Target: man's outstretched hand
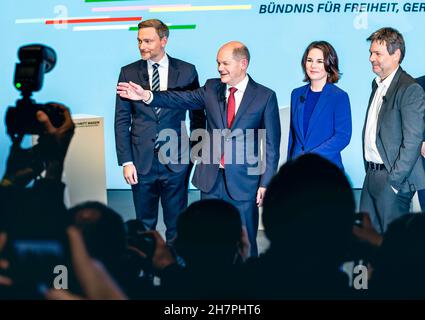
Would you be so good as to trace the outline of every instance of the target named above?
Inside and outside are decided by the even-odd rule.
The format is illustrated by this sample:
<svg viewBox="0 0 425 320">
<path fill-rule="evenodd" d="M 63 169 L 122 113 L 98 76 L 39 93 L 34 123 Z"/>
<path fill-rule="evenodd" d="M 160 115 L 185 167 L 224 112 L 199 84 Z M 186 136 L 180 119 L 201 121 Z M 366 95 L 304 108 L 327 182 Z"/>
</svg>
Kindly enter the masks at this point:
<svg viewBox="0 0 425 320">
<path fill-rule="evenodd" d="M 150 91 L 146 90 L 145 90 L 139 85 L 131 81 L 129 82 L 119 82 L 117 86 L 117 93 L 120 97 L 136 101 L 140 100 L 147 101 L 150 99 L 151 95 Z"/>
</svg>

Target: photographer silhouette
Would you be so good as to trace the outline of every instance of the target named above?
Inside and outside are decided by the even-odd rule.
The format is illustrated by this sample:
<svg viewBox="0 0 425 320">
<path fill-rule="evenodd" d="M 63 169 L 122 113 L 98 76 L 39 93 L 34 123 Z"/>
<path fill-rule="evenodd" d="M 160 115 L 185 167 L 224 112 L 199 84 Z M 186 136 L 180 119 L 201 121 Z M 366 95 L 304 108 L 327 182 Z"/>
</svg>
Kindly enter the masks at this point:
<svg viewBox="0 0 425 320">
<path fill-rule="evenodd" d="M 57 58 L 52 49 L 39 45 L 20 47 L 19 56 L 21 63 L 16 65 L 15 78 L 15 86 L 22 91 L 22 99 L 18 100 L 16 107 L 9 107 L 6 117 L 7 132 L 13 140 L 4 175 L 0 182 L 0 229 L 7 238 L 7 242 L 2 244 L 0 260 L 7 261 L 7 269 L 3 271 L 0 264 L 0 279 L 9 279 L 10 287 L 7 291 L 1 290 L 0 295 L 12 298 L 39 298 L 44 288 L 52 285 L 53 270 L 55 265 L 66 264 L 68 253 L 65 229 L 69 223 L 67 217 L 63 199 L 65 185 L 61 181 L 65 157 L 74 132 L 74 127 L 69 110 L 63 105 L 57 103 L 37 104 L 30 98 L 32 92 L 41 89 L 43 73 L 51 70 Z M 21 146 L 21 142 L 25 134 L 39 134 L 38 144 L 25 150 Z M 30 188 L 25 188 L 33 179 L 35 184 Z M 45 171 L 45 177 L 41 178 L 42 171 Z"/>
<path fill-rule="evenodd" d="M 75 129 L 69 110 L 63 105 L 57 103 L 37 104 L 29 98 L 33 92 L 41 88 L 43 74 L 53 68 L 56 57 L 53 50 L 41 45 L 23 46 L 19 51 L 19 57 L 22 62 L 16 66 L 15 85 L 22 93 L 22 98 L 17 103 L 16 107 L 9 107 L 6 118 L 7 130 L 12 140 L 6 171 L 0 182 L 0 298 L 15 299 L 60 299 L 83 298 L 67 293 L 62 284 L 75 294 L 84 294 L 86 298 L 101 299 L 123 299 L 125 296 L 102 266 L 90 257 L 81 234 L 74 226 L 69 226 L 72 222 L 63 202 L 65 184 L 61 182 L 65 157 Z M 24 134 L 39 134 L 38 144 L 28 149 L 21 148 L 21 142 Z M 57 287 L 56 270 L 57 265 L 67 270 L 66 285 L 62 282 L 60 290 L 51 289 Z M 34 185 L 29 188 L 25 187 L 34 179 Z M 44 169 L 46 175 L 40 177 Z"/>
<path fill-rule="evenodd" d="M 7 235 L 7 242 L 4 248 L 4 253 L 0 253 L 8 262 L 8 269 L 5 274 L 0 270 L 4 277 L 9 278 L 12 285 L 9 291 L 3 294 L 9 298 L 40 298 L 43 292 L 39 290 L 44 286 L 48 287 L 52 285 L 53 271 L 55 265 L 67 264 L 68 251 L 65 231 L 68 224 L 66 209 L 63 202 L 63 195 L 65 186 L 61 181 L 65 155 L 74 132 L 74 126 L 69 111 L 65 106 L 57 104 L 50 104 L 51 108 L 56 108 L 63 113 L 65 120 L 63 124 L 57 128 L 52 125 L 47 115 L 42 111 L 37 112 L 36 117 L 45 130 L 40 133 L 39 144 L 27 149 L 22 149 L 17 140 L 13 142 L 7 164 L 6 171 L 0 183 L 0 231 L 4 231 Z M 24 188 L 28 183 L 36 178 L 45 169 L 46 173 L 44 178 L 36 179 L 32 188 Z M 31 252 L 30 247 L 36 248 Z M 21 251 L 25 247 L 27 251 Z"/>
</svg>

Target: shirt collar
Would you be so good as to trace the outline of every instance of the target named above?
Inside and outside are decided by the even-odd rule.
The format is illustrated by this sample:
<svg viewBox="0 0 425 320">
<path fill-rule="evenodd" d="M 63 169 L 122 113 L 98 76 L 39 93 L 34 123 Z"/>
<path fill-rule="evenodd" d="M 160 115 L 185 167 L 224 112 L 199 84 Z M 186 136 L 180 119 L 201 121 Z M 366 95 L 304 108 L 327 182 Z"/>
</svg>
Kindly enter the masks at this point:
<svg viewBox="0 0 425 320">
<path fill-rule="evenodd" d="M 234 87 L 237 89 L 237 92 L 241 92 L 243 93 L 246 89 L 249 79 L 248 75 L 246 75 L 244 79 L 237 84 L 238 85 L 233 86 Z M 226 87 L 227 93 L 229 90 L 232 86 L 228 85 Z"/>
<path fill-rule="evenodd" d="M 161 60 L 157 62 L 155 62 L 149 59 L 148 61 L 147 59 L 148 66 L 151 68 L 153 68 L 153 64 L 158 63 L 160 67 L 168 67 L 169 61 L 167 53 L 166 55 L 165 53 L 162 59 L 161 57 Z"/>
<path fill-rule="evenodd" d="M 383 87 L 388 88 L 390 85 L 395 75 L 399 68 L 399 65 L 394 71 L 383 80 L 381 82 L 381 79 L 378 75 L 375 79 L 376 83 L 377 83 L 378 87 L 385 86 Z"/>
</svg>

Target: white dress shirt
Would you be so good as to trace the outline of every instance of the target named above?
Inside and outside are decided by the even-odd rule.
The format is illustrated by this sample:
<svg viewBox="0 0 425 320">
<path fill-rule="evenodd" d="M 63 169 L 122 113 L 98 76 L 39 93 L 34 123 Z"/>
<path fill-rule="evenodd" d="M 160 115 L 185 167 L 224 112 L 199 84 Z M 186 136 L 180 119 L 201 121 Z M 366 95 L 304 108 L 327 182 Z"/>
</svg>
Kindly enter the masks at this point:
<svg viewBox="0 0 425 320">
<path fill-rule="evenodd" d="M 169 60 L 167 54 L 164 54 L 163 58 L 160 61 L 156 62 L 151 60 L 147 60 L 147 66 L 148 70 L 150 87 L 152 88 L 153 65 L 153 64 L 158 63 L 159 65 L 158 69 L 160 80 L 160 91 L 166 91 L 168 87 L 168 74 Z"/>
<path fill-rule="evenodd" d="M 387 77 L 383 80 L 380 79 L 380 77 L 376 77 L 375 80 L 378 86 L 377 88 L 368 113 L 366 126 L 364 139 L 365 153 L 365 157 L 366 161 L 376 163 L 383 164 L 383 161 L 378 151 L 376 144 L 377 125 L 379 113 L 383 102 L 383 98 L 386 94 L 389 87 L 398 69 L 397 68 Z"/>
<path fill-rule="evenodd" d="M 248 83 L 249 79 L 247 75 L 246 75 L 244 79 L 236 85 L 234 86 L 237 90 L 234 95 L 235 97 L 235 115 L 237 114 L 239 107 Z M 233 86 L 227 85 L 226 88 L 226 102 L 227 102 L 230 95 L 230 91 L 229 89 Z"/>
</svg>

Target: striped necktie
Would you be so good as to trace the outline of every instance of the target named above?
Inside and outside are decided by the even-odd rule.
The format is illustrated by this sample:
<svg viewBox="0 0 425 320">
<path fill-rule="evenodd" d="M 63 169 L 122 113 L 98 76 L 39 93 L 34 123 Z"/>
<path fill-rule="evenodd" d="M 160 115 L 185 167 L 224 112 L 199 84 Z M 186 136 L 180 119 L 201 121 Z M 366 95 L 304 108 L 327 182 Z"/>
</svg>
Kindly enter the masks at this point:
<svg viewBox="0 0 425 320">
<path fill-rule="evenodd" d="M 158 69 L 159 65 L 158 63 L 154 63 L 152 66 L 153 68 L 152 80 L 151 91 L 160 91 L 160 80 L 159 73 Z M 154 150 L 158 151 L 160 146 L 160 144 L 158 140 L 158 132 L 155 137 Z M 161 110 L 162 109 L 158 107 L 154 107 L 153 109 L 157 117 L 159 117 L 159 115 Z"/>
<path fill-rule="evenodd" d="M 159 65 L 158 63 L 155 63 L 151 66 L 153 67 L 152 82 L 151 91 L 160 91 L 160 80 L 159 73 L 158 69 Z M 155 107 L 154 110 L 157 115 L 159 115 L 161 108 Z"/>
</svg>

